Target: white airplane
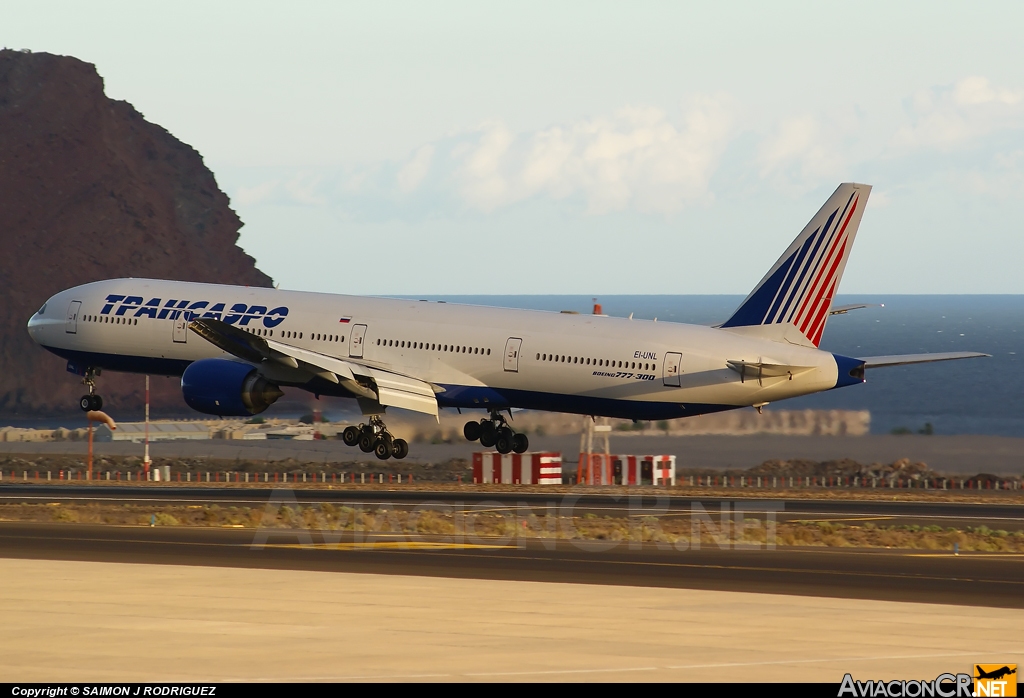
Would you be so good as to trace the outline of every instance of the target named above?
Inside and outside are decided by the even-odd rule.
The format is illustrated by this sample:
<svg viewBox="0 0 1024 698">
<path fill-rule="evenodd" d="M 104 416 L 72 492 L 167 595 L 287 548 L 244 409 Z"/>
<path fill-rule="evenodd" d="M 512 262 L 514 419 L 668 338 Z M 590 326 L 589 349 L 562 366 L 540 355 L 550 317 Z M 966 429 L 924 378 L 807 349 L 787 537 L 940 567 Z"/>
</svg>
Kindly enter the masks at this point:
<svg viewBox="0 0 1024 698">
<path fill-rule="evenodd" d="M 437 415 L 440 408 L 484 409 L 490 417 L 465 424 L 465 437 L 504 453 L 527 451 L 527 436 L 514 432 L 502 414 L 520 408 L 644 420 L 666 420 L 768 403 L 863 382 L 866 368 L 986 356 L 970 352 L 851 358 L 817 349 L 828 317 L 862 306 L 832 307 L 870 191 L 869 185 L 842 183 L 729 319 L 715 327 L 600 316 L 523 310 L 146 279 L 113 279 L 78 286 L 52 296 L 27 323 L 33 341 L 68 361 L 67 370 L 82 376 L 89 393 L 81 398 L 82 410 L 101 409 L 103 400 L 95 392 L 95 377 L 105 370 L 181 377 L 184 400 L 196 411 L 219 416 L 248 416 L 262 412 L 283 394 L 280 386 L 294 386 L 321 395 L 356 398 L 368 423 L 345 430 L 344 441 L 382 459 L 407 456 L 409 444 L 390 435 L 382 418 L 387 406 Z"/>
</svg>

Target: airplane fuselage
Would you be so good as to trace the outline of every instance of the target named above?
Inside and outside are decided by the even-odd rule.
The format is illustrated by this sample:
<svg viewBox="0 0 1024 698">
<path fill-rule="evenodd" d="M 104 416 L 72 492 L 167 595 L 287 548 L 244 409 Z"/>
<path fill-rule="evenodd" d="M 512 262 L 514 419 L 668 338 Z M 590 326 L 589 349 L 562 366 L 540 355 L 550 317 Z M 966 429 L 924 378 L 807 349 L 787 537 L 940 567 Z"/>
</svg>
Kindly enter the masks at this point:
<svg viewBox="0 0 1024 698">
<path fill-rule="evenodd" d="M 646 420 L 675 418 L 772 402 L 858 382 L 842 374 L 843 358 L 812 347 L 754 337 L 726 329 L 623 318 L 220 285 L 141 279 L 116 279 L 82 285 L 54 295 L 28 324 L 34 341 L 69 361 L 69 369 L 93 368 L 179 377 L 192 361 L 207 358 L 233 358 L 188 329 L 190 319 L 215 318 L 247 332 L 291 346 L 422 380 L 434 387 L 439 407 L 491 409 L 526 408 Z M 779 376 L 760 376 L 739 372 L 727 362 L 800 366 L 802 371 Z M 302 386 L 318 394 L 349 396 L 342 386 L 316 379 Z M 278 384 L 300 383 L 278 374 Z"/>
</svg>

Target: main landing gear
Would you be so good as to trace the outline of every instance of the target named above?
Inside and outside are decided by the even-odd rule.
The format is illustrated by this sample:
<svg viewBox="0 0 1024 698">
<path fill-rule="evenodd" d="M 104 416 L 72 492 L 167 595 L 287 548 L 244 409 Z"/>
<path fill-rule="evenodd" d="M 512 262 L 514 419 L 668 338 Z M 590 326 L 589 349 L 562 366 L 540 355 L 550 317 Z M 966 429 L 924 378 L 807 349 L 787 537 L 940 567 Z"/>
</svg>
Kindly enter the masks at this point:
<svg viewBox="0 0 1024 698">
<path fill-rule="evenodd" d="M 499 453 L 506 454 L 512 452 L 523 453 L 529 449 L 529 442 L 527 436 L 521 433 L 515 433 L 507 424 L 504 416 L 497 412 L 492 412 L 490 419 L 483 419 L 478 422 L 474 421 L 467 422 L 464 427 L 464 436 L 470 441 L 479 441 L 484 448 L 495 448 Z"/>
<path fill-rule="evenodd" d="M 82 382 L 88 388 L 88 394 L 81 397 L 79 403 L 80 408 L 85 412 L 102 410 L 103 402 L 101 395 L 95 394 L 95 377 L 99 374 L 99 370 L 89 368 L 84 375 Z"/>
<path fill-rule="evenodd" d="M 365 453 L 373 452 L 378 459 L 386 460 L 392 457 L 399 459 L 405 458 L 409 452 L 408 443 L 403 439 L 393 437 L 388 431 L 386 426 L 379 416 L 372 416 L 367 424 L 347 427 L 343 433 L 343 442 L 349 446 L 357 446 Z"/>
</svg>

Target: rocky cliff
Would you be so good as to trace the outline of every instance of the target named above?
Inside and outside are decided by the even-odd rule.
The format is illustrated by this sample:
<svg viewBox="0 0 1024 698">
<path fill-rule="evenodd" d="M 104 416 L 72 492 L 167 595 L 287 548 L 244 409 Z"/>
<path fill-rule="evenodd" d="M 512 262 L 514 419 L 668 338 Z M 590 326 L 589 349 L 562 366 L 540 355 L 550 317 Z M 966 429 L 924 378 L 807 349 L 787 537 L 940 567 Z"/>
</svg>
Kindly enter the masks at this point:
<svg viewBox="0 0 1024 698">
<path fill-rule="evenodd" d="M 28 417 L 71 412 L 82 390 L 76 377 L 65 372 L 65 362 L 34 345 L 24 328 L 30 316 L 52 293 L 78 284 L 108 278 L 127 276 L 267 286 L 272 282 L 236 244 L 241 223 L 198 152 L 144 118 L 131 104 L 106 98 L 102 79 L 94 66 L 71 57 L 6 50 L 0 51 L 0 415 Z M 104 373 L 99 386 L 110 412 L 137 411 L 142 396 L 142 377 Z M 187 412 L 174 380 L 154 379 L 154 406 Z"/>
</svg>

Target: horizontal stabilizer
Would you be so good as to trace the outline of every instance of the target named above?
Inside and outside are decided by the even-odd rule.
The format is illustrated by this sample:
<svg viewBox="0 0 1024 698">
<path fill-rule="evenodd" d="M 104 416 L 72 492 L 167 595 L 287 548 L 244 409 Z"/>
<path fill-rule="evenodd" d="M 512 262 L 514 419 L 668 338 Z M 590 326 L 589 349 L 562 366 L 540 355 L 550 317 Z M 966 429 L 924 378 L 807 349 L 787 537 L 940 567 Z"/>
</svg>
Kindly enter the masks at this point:
<svg viewBox="0 0 1024 698">
<path fill-rule="evenodd" d="M 992 355 L 975 352 L 947 352 L 945 353 L 932 353 L 897 355 L 868 357 L 858 359 L 864 362 L 864 369 L 943 361 L 961 359 L 987 357 Z"/>
<path fill-rule="evenodd" d="M 850 305 L 836 306 L 831 307 L 829 311 L 829 315 L 838 315 L 845 314 L 852 310 L 862 309 L 869 307 L 884 307 L 884 304 L 848 304 Z"/>
</svg>

